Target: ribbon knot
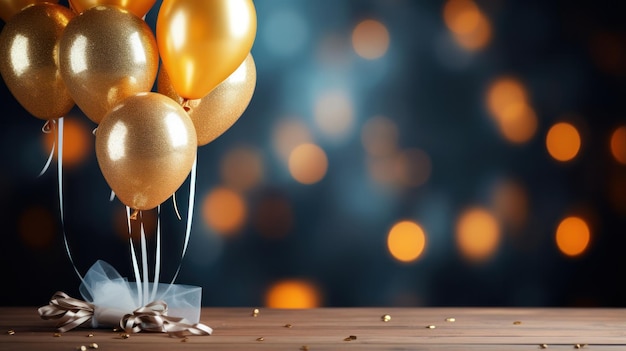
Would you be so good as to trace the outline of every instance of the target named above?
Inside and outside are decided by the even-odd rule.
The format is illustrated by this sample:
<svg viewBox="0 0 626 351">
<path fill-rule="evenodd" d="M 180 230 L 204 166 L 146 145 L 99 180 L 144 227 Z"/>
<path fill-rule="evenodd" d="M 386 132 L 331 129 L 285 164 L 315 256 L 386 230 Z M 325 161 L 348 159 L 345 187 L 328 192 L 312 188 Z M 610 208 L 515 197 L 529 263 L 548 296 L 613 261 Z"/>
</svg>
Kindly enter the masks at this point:
<svg viewBox="0 0 626 351">
<path fill-rule="evenodd" d="M 59 321 L 57 327 L 60 332 L 68 331 L 85 323 L 92 319 L 94 312 L 94 305 L 85 301 L 73 298 L 63 292 L 58 291 L 52 297 L 48 305 L 40 307 L 38 310 L 41 318 L 45 320 L 58 319 Z"/>
<path fill-rule="evenodd" d="M 194 335 L 212 335 L 212 329 L 201 323 L 192 323 L 184 318 L 174 317 L 167 315 L 168 309 L 166 302 L 162 301 L 154 301 L 135 310 L 131 313 L 124 315 L 119 322 L 120 327 L 128 333 L 135 333 L 143 331 L 152 332 L 166 332 L 171 336 L 182 337 L 186 331 Z M 71 297 L 63 292 L 59 291 L 54 294 L 48 305 L 43 306 L 38 309 L 41 318 L 45 320 L 58 319 L 57 328 L 60 332 L 66 332 L 92 320 L 96 306 L 88 302 Z"/>
<path fill-rule="evenodd" d="M 182 337 L 185 331 L 195 335 L 209 335 L 213 332 L 211 328 L 201 323 L 192 323 L 183 318 L 167 316 L 167 304 L 163 301 L 155 301 L 133 311 L 133 313 L 124 315 L 120 321 L 120 327 L 129 333 L 131 332 L 135 333 L 140 331 L 165 332 L 173 336 Z"/>
</svg>

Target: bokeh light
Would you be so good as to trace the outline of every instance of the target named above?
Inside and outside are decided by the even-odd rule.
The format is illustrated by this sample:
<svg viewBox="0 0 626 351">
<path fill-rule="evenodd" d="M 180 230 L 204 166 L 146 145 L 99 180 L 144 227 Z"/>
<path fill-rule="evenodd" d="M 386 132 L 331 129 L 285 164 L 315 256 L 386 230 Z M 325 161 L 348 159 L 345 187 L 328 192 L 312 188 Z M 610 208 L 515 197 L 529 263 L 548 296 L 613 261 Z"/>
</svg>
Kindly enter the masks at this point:
<svg viewBox="0 0 626 351">
<path fill-rule="evenodd" d="M 225 185 L 233 189 L 243 192 L 250 190 L 259 185 L 262 181 L 264 169 L 262 155 L 258 150 L 251 147 L 242 146 L 227 151 L 220 164 L 220 172 Z"/>
<path fill-rule="evenodd" d="M 362 144 L 368 155 L 375 157 L 389 156 L 397 151 L 399 134 L 398 128 L 395 122 L 390 118 L 383 116 L 375 116 L 366 121 L 362 128 L 361 135 Z"/>
<path fill-rule="evenodd" d="M 299 145 L 312 142 L 313 138 L 308 128 L 300 119 L 294 117 L 284 119 L 279 122 L 274 129 L 272 141 L 273 143 L 274 150 L 283 161 L 287 162 L 293 150 Z"/>
<path fill-rule="evenodd" d="M 499 121 L 500 130 L 504 137 L 511 142 L 519 144 L 527 142 L 535 135 L 538 124 L 538 119 L 533 109 L 528 104 L 517 103 L 519 104 L 512 104 L 502 111 Z"/>
<path fill-rule="evenodd" d="M 377 184 L 387 186 L 398 186 L 397 176 L 397 172 L 395 172 L 397 160 L 397 154 L 395 153 L 388 157 L 371 157 L 367 159 L 367 167 L 369 175 Z"/>
<path fill-rule="evenodd" d="M 579 217 L 572 216 L 564 219 L 560 222 L 556 231 L 556 243 L 560 251 L 567 256 L 579 256 L 586 250 L 589 244 L 591 235 L 587 223 Z"/>
<path fill-rule="evenodd" d="M 79 118 L 70 116 L 64 118 L 63 137 L 63 166 L 70 168 L 78 165 L 84 162 L 87 158 L 93 154 L 94 137 L 88 127 L 86 123 Z M 53 132 L 44 134 L 44 147 L 46 152 L 49 152 L 55 142 L 56 134 Z M 56 159 L 56 151 L 54 155 Z"/>
<path fill-rule="evenodd" d="M 23 243 L 30 248 L 39 249 L 49 247 L 52 243 L 57 232 L 56 229 L 56 222 L 52 214 L 45 208 L 37 206 L 26 209 L 18 218 L 18 229 L 19 235 Z"/>
<path fill-rule="evenodd" d="M 490 41 L 492 34 L 492 28 L 489 20 L 483 12 L 479 8 L 473 0 L 448 0 L 444 6 L 443 11 L 443 15 L 444 21 L 449 30 L 454 34 L 455 39 L 459 45 L 469 50 L 478 50 L 484 48 Z"/>
<path fill-rule="evenodd" d="M 521 184 L 512 180 L 504 180 L 496 184 L 492 190 L 491 201 L 491 207 L 494 213 L 499 220 L 514 229 L 521 229 L 527 221 L 529 206 L 529 201 L 527 192 Z"/>
<path fill-rule="evenodd" d="M 473 262 L 482 262 L 488 259 L 494 254 L 498 247 L 500 240 L 500 227 L 498 222 L 494 216 L 487 210 L 479 207 L 469 209 L 462 213 L 458 220 L 456 228 L 456 238 L 458 247 L 465 258 Z"/>
<path fill-rule="evenodd" d="M 496 79 L 490 84 L 487 90 L 486 99 L 487 108 L 493 118 L 499 120 L 517 106 L 525 106 L 528 102 L 528 96 L 526 90 L 520 81 L 514 77 L 504 76 Z"/>
<path fill-rule="evenodd" d="M 328 160 L 325 152 L 317 145 L 309 143 L 305 143 L 298 146 L 292 151 L 289 160 L 289 169 L 292 176 L 295 180 L 303 184 L 313 184 L 318 182 L 323 179 L 326 174 L 328 167 Z"/>
<path fill-rule="evenodd" d="M 354 109 L 352 101 L 345 91 L 336 89 L 323 92 L 317 99 L 315 103 L 314 114 L 315 122 L 320 131 L 326 135 L 332 137 L 341 137 L 346 135 L 352 129 L 354 122 Z"/>
<path fill-rule="evenodd" d="M 292 229 L 294 225 L 293 209 L 288 199 L 283 196 L 271 194 L 263 197 L 257 206 L 256 209 L 254 224 L 256 229 L 263 237 L 271 239 L 278 239 L 287 236 Z"/>
<path fill-rule="evenodd" d="M 620 126 L 613 132 L 611 137 L 610 144 L 611 152 L 614 158 L 619 162 L 626 165 L 626 126 Z"/>
<path fill-rule="evenodd" d="M 408 187 L 416 187 L 424 184 L 430 177 L 432 165 L 431 160 L 427 153 L 420 149 L 410 148 L 401 152 L 396 159 L 396 171 L 399 184 Z"/>
<path fill-rule="evenodd" d="M 271 308 L 290 309 L 298 309 L 315 308 L 321 305 L 322 299 L 320 291 L 314 284 L 309 281 L 300 279 L 289 279 L 276 282 L 267 290 L 265 301 L 266 306 Z"/>
<path fill-rule="evenodd" d="M 422 254 L 426 246 L 426 235 L 420 225 L 412 221 L 402 221 L 395 224 L 390 230 L 387 237 L 387 247 L 392 256 L 397 260 L 405 263 L 412 262 L 419 258 Z"/>
<path fill-rule="evenodd" d="M 363 58 L 372 60 L 382 57 L 388 50 L 390 39 L 389 33 L 385 25 L 378 21 L 370 18 L 359 23 L 354 29 L 352 35 L 352 44 L 356 53 Z"/>
<path fill-rule="evenodd" d="M 202 217 L 207 226 L 219 234 L 226 235 L 232 235 L 239 231 L 245 223 L 248 213 L 247 205 L 245 199 L 237 192 L 231 189 L 224 187 L 216 187 L 209 192 L 204 198 L 202 206 Z"/>
<path fill-rule="evenodd" d="M 581 139 L 578 131 L 572 124 L 565 122 L 560 122 L 553 125 L 549 130 L 546 137 L 546 146 L 549 153 L 556 160 L 564 162 L 569 161 L 576 157 L 581 147 Z"/>
</svg>

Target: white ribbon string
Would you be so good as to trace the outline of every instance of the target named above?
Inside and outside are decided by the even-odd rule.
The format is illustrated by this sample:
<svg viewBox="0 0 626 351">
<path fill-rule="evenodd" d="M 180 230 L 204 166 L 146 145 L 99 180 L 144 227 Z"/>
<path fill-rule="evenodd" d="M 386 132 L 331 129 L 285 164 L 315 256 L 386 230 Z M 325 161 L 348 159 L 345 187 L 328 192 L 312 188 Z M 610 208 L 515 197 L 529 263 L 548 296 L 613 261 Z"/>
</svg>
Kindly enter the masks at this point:
<svg viewBox="0 0 626 351">
<path fill-rule="evenodd" d="M 143 215 L 141 212 L 140 219 L 140 227 L 141 243 L 142 265 L 143 295 L 143 299 L 140 305 L 145 305 L 148 301 L 149 287 L 148 259 L 147 254 L 147 247 L 146 238 L 143 220 Z"/>
<path fill-rule="evenodd" d="M 129 232 L 129 243 L 131 255 L 131 259 L 133 266 L 133 270 L 135 277 L 135 281 L 137 288 L 137 305 L 142 305 L 141 301 L 142 299 L 142 288 L 138 262 L 132 237 L 132 227 L 130 221 L 130 209 L 127 205 L 126 208 L 127 220 Z"/>
<path fill-rule="evenodd" d="M 186 253 L 190 236 L 195 200 L 196 175 L 197 171 L 197 154 L 193 164 L 190 175 L 190 189 L 189 194 L 188 209 L 186 229 L 183 249 L 181 254 L 181 258 L 177 269 L 172 279 L 170 284 L 173 284 L 177 277 L 180 271 L 182 265 L 182 261 Z"/>
<path fill-rule="evenodd" d="M 160 216 L 160 204 L 157 208 L 157 216 L 156 237 L 155 260 L 155 265 L 153 283 L 153 287 L 150 299 L 151 302 L 155 300 L 160 277 L 160 258 L 161 244 L 160 246 L 161 239 Z"/>
<path fill-rule="evenodd" d="M 57 121 L 58 126 L 57 131 L 57 145 L 58 143 L 57 152 L 57 172 L 58 194 L 61 227 L 63 235 L 63 240 L 67 255 L 72 266 L 79 279 L 84 283 L 83 277 L 78 270 L 74 262 L 68 242 L 65 228 L 64 211 L 63 182 L 63 139 L 64 121 L 64 117 L 60 117 Z"/>
<path fill-rule="evenodd" d="M 53 142 L 49 155 L 45 164 L 38 176 L 39 177 L 46 173 L 47 169 L 48 170 L 54 155 L 57 140 L 56 142 L 56 136 L 53 140 Z M 54 125 L 56 124 L 55 120 L 48 120 L 46 122 L 42 128 L 42 132 L 46 134 L 50 133 L 51 131 L 55 129 Z"/>
</svg>

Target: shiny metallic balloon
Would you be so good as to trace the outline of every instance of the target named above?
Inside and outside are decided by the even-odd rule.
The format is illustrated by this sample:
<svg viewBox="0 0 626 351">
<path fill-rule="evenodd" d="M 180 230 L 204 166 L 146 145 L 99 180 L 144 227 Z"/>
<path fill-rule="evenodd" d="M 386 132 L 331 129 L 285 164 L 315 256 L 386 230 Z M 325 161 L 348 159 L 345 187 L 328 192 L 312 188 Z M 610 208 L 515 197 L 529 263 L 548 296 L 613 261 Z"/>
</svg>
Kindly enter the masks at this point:
<svg viewBox="0 0 626 351">
<path fill-rule="evenodd" d="M 16 14 L 20 12 L 25 8 L 33 4 L 46 2 L 55 4 L 59 2 L 59 0 L 0 0 L 0 17 L 3 21 L 7 22 Z"/>
<path fill-rule="evenodd" d="M 76 15 L 66 7 L 50 3 L 39 3 L 28 7 L 11 18 L 0 34 L 0 73 L 10 91 L 19 103 L 32 115 L 38 118 L 46 120 L 62 117 L 72 109 L 74 102 L 67 89 L 59 73 L 58 59 L 57 55 L 59 40 L 69 21 Z"/>
<path fill-rule="evenodd" d="M 90 8 L 100 5 L 111 5 L 119 7 L 129 11 L 138 17 L 141 18 L 152 8 L 156 1 L 157 0 L 70 0 L 69 2 L 71 6 L 77 13 L 81 13 Z"/>
<path fill-rule="evenodd" d="M 189 108 L 188 113 L 195 127 L 198 140 L 198 146 L 206 145 L 220 136 L 225 132 L 239 119 L 250 103 L 256 84 L 256 66 L 253 58 L 250 53 L 246 59 L 235 72 L 234 72 L 207 95 L 200 99 L 190 100 L 186 103 Z M 176 92 L 165 69 L 161 66 L 157 80 L 157 88 L 160 93 L 164 94 L 181 103 L 184 101 Z"/>
<path fill-rule="evenodd" d="M 158 51 L 155 38 L 149 26 L 141 19 L 129 12 L 114 6 L 99 5 L 85 11 L 70 21 L 60 40 L 59 58 L 61 73 L 71 95 L 78 106 L 93 122 L 99 123 L 106 113 L 125 98 L 141 92 L 151 92 L 158 69 Z"/>
<path fill-rule="evenodd" d="M 251 50 L 256 34 L 257 22 L 256 11 L 252 0 L 164 0 L 159 10 L 156 26 L 156 35 L 162 62 L 170 77 L 173 87 L 179 95 L 186 99 L 199 99 L 205 96 L 239 67 Z"/>
<path fill-rule="evenodd" d="M 139 94 L 126 98 L 106 115 L 96 130 L 96 157 L 101 170 L 107 182 L 118 198 L 126 205 L 135 210 L 146 210 L 154 208 L 169 198 L 180 186 L 189 174 L 196 156 L 197 146 L 196 134 L 192 122 L 182 107 L 171 99 L 159 93 L 148 92 Z"/>
</svg>

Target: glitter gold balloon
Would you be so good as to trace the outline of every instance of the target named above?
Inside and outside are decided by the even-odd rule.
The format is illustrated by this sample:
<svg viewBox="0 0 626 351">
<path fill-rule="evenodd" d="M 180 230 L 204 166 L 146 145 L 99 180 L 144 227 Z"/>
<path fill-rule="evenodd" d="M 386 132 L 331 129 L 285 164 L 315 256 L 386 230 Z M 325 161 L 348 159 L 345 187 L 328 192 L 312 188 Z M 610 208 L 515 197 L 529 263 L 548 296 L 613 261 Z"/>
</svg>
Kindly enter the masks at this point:
<svg viewBox="0 0 626 351">
<path fill-rule="evenodd" d="M 74 103 L 59 73 L 58 59 L 56 55 L 60 38 L 69 21 L 74 17 L 74 13 L 67 8 L 60 5 L 49 3 L 41 3 L 30 6 L 11 18 L 0 34 L 0 72 L 8 88 L 19 103 L 32 115 L 38 118 L 46 120 L 62 117 L 70 111 Z"/>
<path fill-rule="evenodd" d="M 229 77 L 203 98 L 187 101 L 186 104 L 189 108 L 188 113 L 195 127 L 198 140 L 198 146 L 206 145 L 220 136 L 238 120 L 249 105 L 256 86 L 256 68 L 252 55 L 248 54 L 246 60 Z M 165 69 L 161 65 L 157 81 L 157 88 L 159 92 L 170 97 L 176 101 L 182 104 L 183 100 L 176 92 Z"/>
<path fill-rule="evenodd" d="M 190 0 L 164 0 L 159 10 L 156 26 L 156 36 L 161 57 L 176 92 L 185 99 L 199 99 L 205 96 L 239 67 L 251 50 L 256 34 L 257 23 L 256 12 L 252 0 L 212 0 L 208 1 Z"/>
<path fill-rule="evenodd" d="M 25 8 L 30 5 L 38 3 L 51 3 L 55 4 L 59 2 L 59 0 L 0 0 L 0 17 L 3 21 L 7 22 L 15 15 L 20 12 Z"/>
<path fill-rule="evenodd" d="M 67 26 L 60 40 L 59 58 L 61 73 L 71 95 L 78 106 L 93 122 L 99 123 L 107 112 L 125 98 L 141 92 L 151 92 L 158 69 L 158 51 L 153 33 L 144 21 L 131 13 L 118 7 L 100 5 L 89 9 L 74 18 Z"/>
<path fill-rule="evenodd" d="M 81 13 L 90 8 L 100 5 L 111 5 L 119 7 L 129 11 L 138 17 L 142 18 L 153 6 L 157 0 L 70 0 L 69 2 L 71 6 L 77 13 Z"/>
<path fill-rule="evenodd" d="M 104 178 L 121 202 L 135 210 L 146 210 L 154 208 L 166 200 L 176 191 L 189 175 L 196 156 L 197 142 L 193 125 L 183 108 L 171 99 L 159 93 L 145 92 L 126 98 L 105 116 L 96 130 L 96 157 Z"/>
</svg>

